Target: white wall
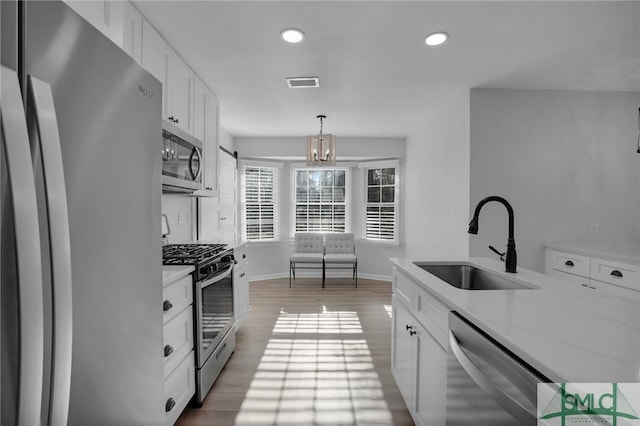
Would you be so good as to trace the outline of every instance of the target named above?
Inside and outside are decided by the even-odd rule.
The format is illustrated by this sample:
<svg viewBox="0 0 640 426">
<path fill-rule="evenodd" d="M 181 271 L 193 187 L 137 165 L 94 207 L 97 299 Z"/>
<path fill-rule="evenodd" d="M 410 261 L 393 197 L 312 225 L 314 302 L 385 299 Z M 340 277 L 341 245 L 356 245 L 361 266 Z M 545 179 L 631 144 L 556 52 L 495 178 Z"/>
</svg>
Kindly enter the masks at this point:
<svg viewBox="0 0 640 426">
<path fill-rule="evenodd" d="M 283 161 L 285 166 L 281 178 L 281 230 L 284 242 L 278 243 L 251 243 L 249 247 L 250 263 L 250 275 L 253 280 L 288 276 L 288 263 L 292 250 L 292 245 L 289 239 L 290 217 L 290 160 L 297 159 L 294 164 L 303 162 L 306 151 L 306 141 L 305 137 L 295 138 L 273 138 L 233 138 L 234 146 L 241 158 L 263 159 L 268 158 Z M 401 138 L 337 138 L 337 155 L 339 161 L 352 161 L 358 159 L 370 159 L 405 158 L 405 140 Z M 358 276 L 366 278 L 390 279 L 391 271 L 390 257 L 401 256 L 404 252 L 403 246 L 386 246 L 358 240 L 356 248 L 359 260 L 358 267 Z M 356 190 L 351 194 L 354 200 L 362 195 L 357 191 L 364 184 L 358 171 L 354 170 L 352 177 L 352 187 Z M 353 225 L 352 231 L 358 235 L 360 225 L 359 218 L 358 202 L 354 202 L 352 211 Z M 403 202 L 403 188 L 401 188 L 401 205 Z"/>
<path fill-rule="evenodd" d="M 195 238 L 193 218 L 193 206 L 194 198 L 179 194 L 163 194 L 161 204 L 162 213 L 167 215 L 170 229 L 169 243 L 180 243 L 189 241 Z M 179 218 L 183 218 L 181 224 Z"/>
<path fill-rule="evenodd" d="M 467 92 L 441 108 L 435 115 L 425 118 L 424 122 L 407 140 L 405 178 L 402 189 L 402 197 L 406 200 L 402 223 L 407 256 L 418 258 L 464 257 L 468 255 L 468 235 L 466 231 L 468 222 L 469 198 L 469 96 Z"/>
<path fill-rule="evenodd" d="M 515 212 L 515 236 L 519 266 L 544 272 L 543 243 L 550 242 L 604 243 L 640 252 L 640 154 L 635 153 L 638 134 L 638 108 L 640 104 L 640 93 L 545 91 L 473 89 L 471 93 L 471 157 L 470 214 L 478 201 L 489 195 L 501 195 L 511 203 Z M 488 203 L 481 212 L 479 234 L 470 238 L 470 255 L 493 257 L 487 247 L 490 243 L 503 251 L 506 247 L 507 217 L 505 208 L 496 203 Z M 591 235 L 591 224 L 597 224 L 598 235 Z"/>
</svg>

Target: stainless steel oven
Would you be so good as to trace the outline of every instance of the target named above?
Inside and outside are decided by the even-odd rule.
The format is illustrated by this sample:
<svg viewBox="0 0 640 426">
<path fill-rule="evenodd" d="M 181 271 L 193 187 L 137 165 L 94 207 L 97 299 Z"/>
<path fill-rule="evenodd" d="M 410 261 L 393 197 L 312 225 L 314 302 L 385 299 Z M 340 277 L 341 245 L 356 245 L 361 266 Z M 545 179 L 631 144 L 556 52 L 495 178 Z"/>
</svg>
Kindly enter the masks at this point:
<svg viewBox="0 0 640 426">
<path fill-rule="evenodd" d="M 221 244 L 175 244 L 163 246 L 163 264 L 192 264 L 196 268 L 193 273 L 194 305 L 194 349 L 196 361 L 196 394 L 193 401 L 195 406 L 201 406 L 206 396 L 235 348 L 235 336 L 233 302 L 233 267 L 234 263 L 233 250 Z"/>
<path fill-rule="evenodd" d="M 216 262 L 202 269 L 209 271 L 199 280 L 195 282 L 195 335 L 197 372 L 196 389 L 196 404 L 200 405 L 223 368 L 235 347 L 235 339 L 233 301 L 233 284 L 232 279 L 233 257 L 231 253 L 223 256 Z"/>
</svg>

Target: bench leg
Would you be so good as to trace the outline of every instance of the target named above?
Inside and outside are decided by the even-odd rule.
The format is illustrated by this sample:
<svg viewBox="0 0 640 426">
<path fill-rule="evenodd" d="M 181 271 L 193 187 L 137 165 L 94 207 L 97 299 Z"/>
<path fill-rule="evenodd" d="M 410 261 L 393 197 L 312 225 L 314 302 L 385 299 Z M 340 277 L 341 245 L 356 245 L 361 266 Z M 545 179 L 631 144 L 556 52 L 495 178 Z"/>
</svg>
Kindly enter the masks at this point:
<svg viewBox="0 0 640 426">
<path fill-rule="evenodd" d="M 291 281 L 292 271 L 294 271 L 294 266 L 293 262 L 290 261 L 289 276 L 289 288 L 291 288 Z M 295 280 L 295 276 L 294 274 L 294 278 Z"/>
<path fill-rule="evenodd" d="M 355 281 L 355 286 L 357 289 L 357 259 L 356 262 L 354 262 L 353 276 Z"/>
</svg>

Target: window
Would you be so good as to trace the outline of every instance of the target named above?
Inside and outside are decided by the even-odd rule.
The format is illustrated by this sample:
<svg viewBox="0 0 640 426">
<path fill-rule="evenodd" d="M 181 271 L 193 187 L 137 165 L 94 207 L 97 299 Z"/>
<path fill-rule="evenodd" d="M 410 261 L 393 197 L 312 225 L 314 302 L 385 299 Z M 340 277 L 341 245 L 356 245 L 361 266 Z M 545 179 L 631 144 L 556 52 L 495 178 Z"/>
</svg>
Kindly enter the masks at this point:
<svg viewBox="0 0 640 426">
<path fill-rule="evenodd" d="M 293 202 L 294 210 L 293 215 L 295 221 L 292 232 L 350 232 L 350 190 L 350 172 L 348 168 L 319 169 L 315 168 L 293 168 Z"/>
<path fill-rule="evenodd" d="M 364 168 L 365 196 L 364 238 L 370 240 L 374 240 L 398 243 L 398 178 L 397 174 L 398 168 L 398 161 L 366 163 L 359 165 Z"/>
<path fill-rule="evenodd" d="M 279 166 L 268 166 L 246 162 L 242 167 L 242 196 L 241 200 L 242 206 L 242 240 L 274 241 L 279 239 L 279 211 L 278 196 L 279 186 L 278 182 L 279 172 Z"/>
</svg>

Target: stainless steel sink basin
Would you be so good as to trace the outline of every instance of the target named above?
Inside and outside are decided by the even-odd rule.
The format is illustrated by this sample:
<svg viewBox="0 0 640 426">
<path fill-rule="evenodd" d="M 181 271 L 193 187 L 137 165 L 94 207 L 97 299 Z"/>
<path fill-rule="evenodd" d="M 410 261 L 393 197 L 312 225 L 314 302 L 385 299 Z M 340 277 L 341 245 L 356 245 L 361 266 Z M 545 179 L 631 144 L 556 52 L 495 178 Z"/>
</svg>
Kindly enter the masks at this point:
<svg viewBox="0 0 640 426">
<path fill-rule="evenodd" d="M 537 287 L 504 277 L 468 264 L 452 263 L 444 263 L 414 262 L 414 264 L 449 284 L 454 287 L 466 290 L 499 290 L 522 289 L 536 289 Z"/>
</svg>

